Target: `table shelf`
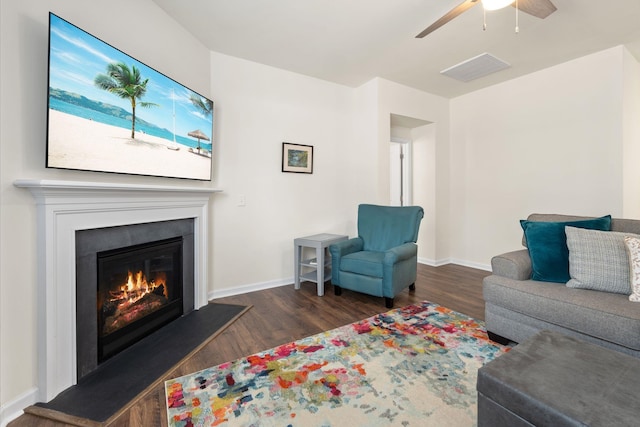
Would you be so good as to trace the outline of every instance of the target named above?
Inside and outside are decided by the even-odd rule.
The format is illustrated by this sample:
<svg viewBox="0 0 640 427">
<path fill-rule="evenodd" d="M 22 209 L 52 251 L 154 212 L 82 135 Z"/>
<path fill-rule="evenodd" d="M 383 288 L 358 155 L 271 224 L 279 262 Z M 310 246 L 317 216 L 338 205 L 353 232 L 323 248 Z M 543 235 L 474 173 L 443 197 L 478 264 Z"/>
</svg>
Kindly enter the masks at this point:
<svg viewBox="0 0 640 427">
<path fill-rule="evenodd" d="M 300 265 L 303 266 L 311 268 L 317 268 L 318 265 L 317 258 L 310 258 L 312 259 L 307 259 L 300 262 Z M 326 254 L 325 257 L 324 263 L 325 267 L 330 266 L 331 264 L 331 260 L 330 255 Z"/>
<path fill-rule="evenodd" d="M 317 272 L 316 270 L 299 275 L 300 279 L 301 282 L 306 281 L 316 283 L 318 283 Z M 324 282 L 325 282 L 331 279 L 331 270 L 328 266 L 324 271 L 324 276 L 323 278 Z"/>
</svg>

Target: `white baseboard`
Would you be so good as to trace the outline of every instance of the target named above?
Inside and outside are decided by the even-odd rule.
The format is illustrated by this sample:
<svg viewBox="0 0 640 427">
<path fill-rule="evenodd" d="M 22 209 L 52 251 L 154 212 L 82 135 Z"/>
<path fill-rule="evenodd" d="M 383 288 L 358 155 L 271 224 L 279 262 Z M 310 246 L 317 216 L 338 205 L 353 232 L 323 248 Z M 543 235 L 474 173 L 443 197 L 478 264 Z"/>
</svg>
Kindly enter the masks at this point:
<svg viewBox="0 0 640 427">
<path fill-rule="evenodd" d="M 239 287 L 215 290 L 208 293 L 208 298 L 209 300 L 231 296 L 243 294 L 277 287 L 289 285 L 293 284 L 295 278 L 292 277 L 288 278 L 257 283 L 239 286 Z"/>
<path fill-rule="evenodd" d="M 422 264 L 434 267 L 442 266 L 448 264 L 453 264 L 487 271 L 491 271 L 491 267 L 490 265 L 472 262 L 452 258 L 436 260 L 423 258 L 418 258 L 418 262 Z"/>
<path fill-rule="evenodd" d="M 471 262 L 463 260 L 456 259 L 452 259 L 451 258 L 450 263 L 463 266 L 482 270 L 491 272 L 492 270 L 491 265 L 489 264 L 484 264 L 475 262 Z"/>
<path fill-rule="evenodd" d="M 0 407 L 0 427 L 6 427 L 8 423 L 23 415 L 23 409 L 34 404 L 38 401 L 38 388 L 34 387 L 20 395 L 14 399 L 1 406 Z"/>
<path fill-rule="evenodd" d="M 433 267 L 437 267 L 451 263 L 449 259 L 433 260 L 435 259 L 420 258 L 420 257 L 417 259 L 418 263 L 426 265 Z"/>
<path fill-rule="evenodd" d="M 417 261 L 418 263 L 434 267 L 435 265 L 436 267 L 436 261 L 431 259 L 423 258 L 418 257 Z"/>
</svg>

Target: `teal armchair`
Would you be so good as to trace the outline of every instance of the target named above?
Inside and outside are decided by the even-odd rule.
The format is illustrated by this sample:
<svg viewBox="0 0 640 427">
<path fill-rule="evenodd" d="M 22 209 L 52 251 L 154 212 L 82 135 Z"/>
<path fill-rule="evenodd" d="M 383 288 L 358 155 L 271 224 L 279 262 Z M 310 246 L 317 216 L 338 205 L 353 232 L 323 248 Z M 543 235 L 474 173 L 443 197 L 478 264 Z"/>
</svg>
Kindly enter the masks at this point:
<svg viewBox="0 0 640 427">
<path fill-rule="evenodd" d="M 358 208 L 358 236 L 329 246 L 332 268 L 332 282 L 336 296 L 340 295 L 343 288 L 385 298 L 385 306 L 392 309 L 395 295 L 407 287 L 414 290 L 417 273 L 417 240 L 420 222 L 425 214 L 420 206 L 397 207 L 362 204 Z"/>
</svg>

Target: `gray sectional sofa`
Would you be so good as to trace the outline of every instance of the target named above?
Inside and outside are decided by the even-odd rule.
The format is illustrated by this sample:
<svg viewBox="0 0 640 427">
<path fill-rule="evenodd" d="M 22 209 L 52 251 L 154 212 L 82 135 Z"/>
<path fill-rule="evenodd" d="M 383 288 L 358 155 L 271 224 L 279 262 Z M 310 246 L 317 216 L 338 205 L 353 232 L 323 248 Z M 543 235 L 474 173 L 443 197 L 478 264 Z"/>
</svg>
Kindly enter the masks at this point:
<svg viewBox="0 0 640 427">
<path fill-rule="evenodd" d="M 569 287 L 564 283 L 532 280 L 532 264 L 527 248 L 496 256 L 491 260 L 492 274 L 483 280 L 483 293 L 486 305 L 485 312 L 485 322 L 491 338 L 497 341 L 509 340 L 518 343 L 523 341 L 542 330 L 551 330 L 575 337 L 635 356 L 640 358 L 640 302 L 631 302 L 628 295 L 587 289 L 578 289 Z M 611 231 L 640 234 L 640 220 L 620 219 L 613 218 L 611 222 Z M 527 221 L 563 222 L 589 219 L 593 217 L 574 216 L 554 214 L 531 214 Z M 526 241 L 523 237 L 523 244 L 526 248 Z"/>
</svg>

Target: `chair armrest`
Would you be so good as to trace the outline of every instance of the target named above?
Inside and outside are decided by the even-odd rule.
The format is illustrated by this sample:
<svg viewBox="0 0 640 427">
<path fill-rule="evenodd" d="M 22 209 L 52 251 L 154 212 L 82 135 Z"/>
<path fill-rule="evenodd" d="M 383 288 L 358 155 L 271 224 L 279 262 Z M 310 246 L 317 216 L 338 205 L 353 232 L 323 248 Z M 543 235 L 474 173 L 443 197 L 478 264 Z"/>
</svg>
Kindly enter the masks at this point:
<svg viewBox="0 0 640 427">
<path fill-rule="evenodd" d="M 334 259 L 355 252 L 362 251 L 364 245 L 362 239 L 358 237 L 338 242 L 330 245 L 329 250 L 331 255 Z"/>
<path fill-rule="evenodd" d="M 531 262 L 527 248 L 494 256 L 491 260 L 492 270 L 493 274 L 516 280 L 527 280 L 531 278 L 532 270 Z"/>
<path fill-rule="evenodd" d="M 332 270 L 331 279 L 332 285 L 341 286 L 340 277 L 340 269 L 341 257 L 352 253 L 361 251 L 363 249 L 364 243 L 362 239 L 358 237 L 353 238 L 335 243 L 329 246 L 329 251 L 331 255 L 331 264 Z"/>
<path fill-rule="evenodd" d="M 396 264 L 397 262 L 413 258 L 413 257 L 417 256 L 417 244 L 410 242 L 390 249 L 386 251 L 383 260 L 383 264 L 390 265 Z"/>
</svg>

